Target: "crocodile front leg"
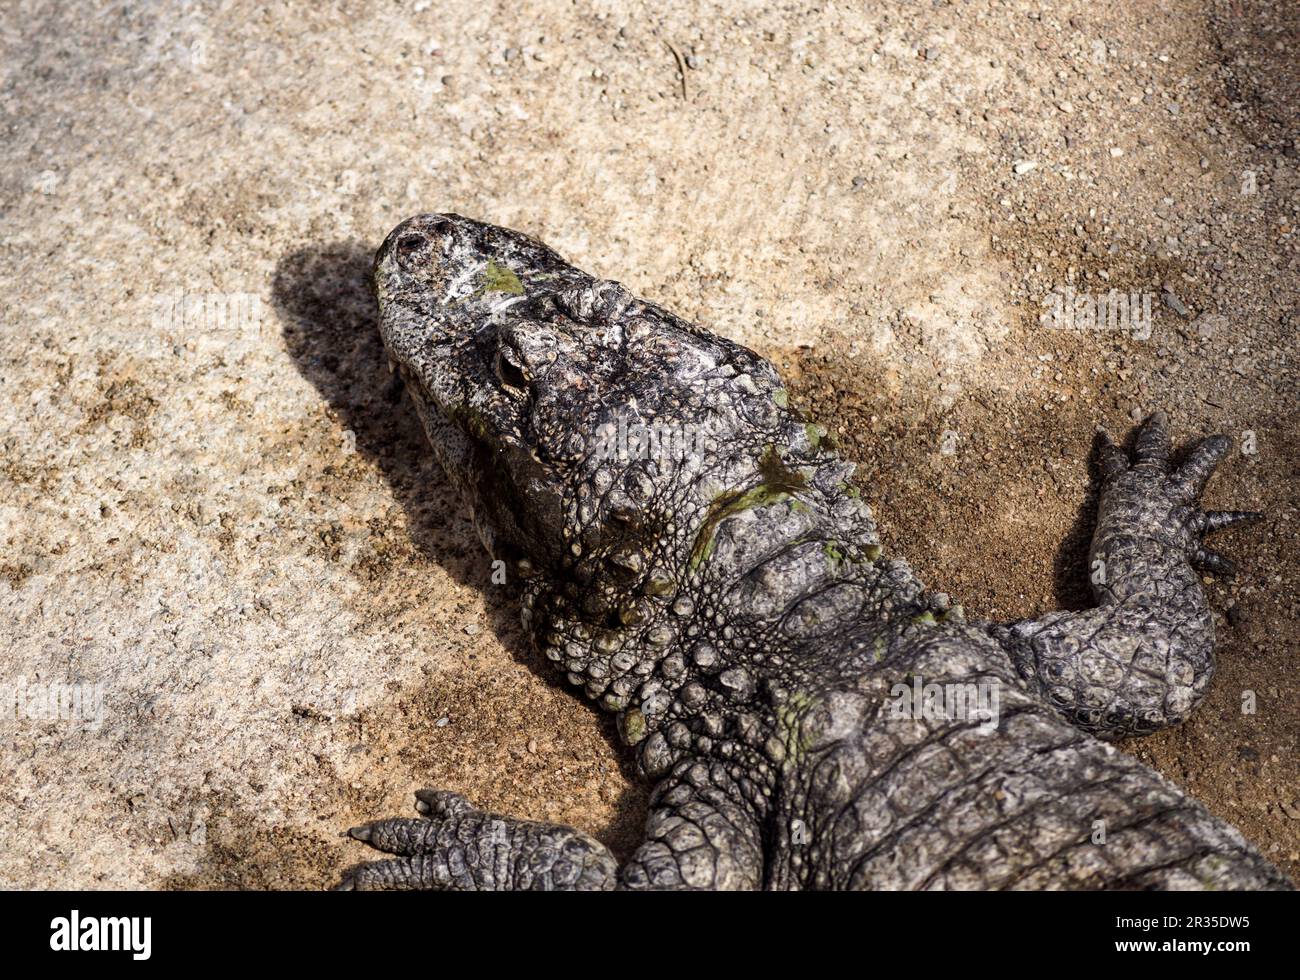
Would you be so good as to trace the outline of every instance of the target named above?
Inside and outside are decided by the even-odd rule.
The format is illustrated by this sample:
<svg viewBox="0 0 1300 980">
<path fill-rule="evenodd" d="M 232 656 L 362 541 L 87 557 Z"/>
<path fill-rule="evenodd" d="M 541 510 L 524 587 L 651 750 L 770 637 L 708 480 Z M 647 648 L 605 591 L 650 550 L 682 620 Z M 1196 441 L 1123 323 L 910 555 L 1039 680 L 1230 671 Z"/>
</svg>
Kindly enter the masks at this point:
<svg viewBox="0 0 1300 980">
<path fill-rule="evenodd" d="M 544 891 L 655 890 L 691 889 L 734 890 L 758 888 L 762 881 L 762 855 L 759 824 L 723 766 L 701 762 L 682 763 L 659 784 L 652 798 L 646 841 L 621 870 L 606 846 L 576 829 L 562 825 L 505 817 L 480 811 L 457 793 L 427 790 L 416 793 L 421 818 L 389 818 L 351 829 L 349 835 L 396 857 L 363 864 L 351 870 L 338 887 L 345 890 Z"/>
<path fill-rule="evenodd" d="M 1230 574 L 1232 563 L 1202 545 L 1202 536 L 1261 516 L 1251 512 L 1202 512 L 1199 495 L 1230 443 L 1223 435 L 1213 436 L 1198 442 L 1181 468 L 1171 471 L 1165 414 L 1157 412 L 1140 430 L 1132 460 L 1106 436 L 1102 447 L 1103 488 L 1090 557 L 1095 608 L 1078 613 L 1055 612 L 1042 617 L 991 627 L 991 632 L 1009 652 L 1021 676 L 1078 727 L 1105 739 L 1145 734 L 1184 720 L 1204 695 L 1214 668 L 1214 626 L 1195 567 Z"/>
</svg>

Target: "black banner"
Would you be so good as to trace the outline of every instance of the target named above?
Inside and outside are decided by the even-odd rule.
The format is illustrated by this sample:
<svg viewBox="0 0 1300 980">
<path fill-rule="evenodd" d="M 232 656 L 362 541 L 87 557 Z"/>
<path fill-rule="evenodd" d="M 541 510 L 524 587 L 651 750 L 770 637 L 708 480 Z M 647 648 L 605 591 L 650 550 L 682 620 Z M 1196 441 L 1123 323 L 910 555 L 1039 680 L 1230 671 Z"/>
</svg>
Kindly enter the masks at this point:
<svg viewBox="0 0 1300 980">
<path fill-rule="evenodd" d="M 1300 907 L 1294 894 L 914 894 L 721 896 L 717 895 L 521 895 L 297 893 L 0 893 L 0 933 L 11 964 L 33 956 L 97 967 L 108 960 L 126 968 L 275 966 L 385 969 L 403 964 L 436 969 L 470 953 L 493 967 L 516 957 L 530 964 L 551 952 L 578 966 L 586 956 L 605 964 L 625 944 L 642 969 L 653 972 L 657 948 L 666 967 L 682 963 L 667 947 L 689 944 L 691 966 L 715 965 L 730 971 L 752 958 L 761 966 L 777 948 L 790 953 L 861 949 L 863 957 L 916 957 L 918 968 L 966 961 L 991 966 L 1004 954 L 1022 962 L 1067 962 L 1071 965 L 1168 957 L 1170 964 L 1194 957 L 1231 968 L 1241 957 L 1291 958 L 1294 947 L 1293 925 Z"/>
</svg>

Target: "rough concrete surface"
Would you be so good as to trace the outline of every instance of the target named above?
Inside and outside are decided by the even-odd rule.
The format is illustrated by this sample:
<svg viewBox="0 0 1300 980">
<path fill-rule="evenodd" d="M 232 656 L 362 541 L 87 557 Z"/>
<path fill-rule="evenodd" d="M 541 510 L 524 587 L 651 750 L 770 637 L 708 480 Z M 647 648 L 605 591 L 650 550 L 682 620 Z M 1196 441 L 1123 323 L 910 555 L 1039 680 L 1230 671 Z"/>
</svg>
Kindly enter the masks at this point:
<svg viewBox="0 0 1300 980">
<path fill-rule="evenodd" d="M 1146 410 L 1164 406 L 1180 439 L 1221 429 L 1241 448 L 1219 471 L 1208 504 L 1268 510 L 1268 521 L 1220 542 L 1242 571 L 1206 585 L 1220 617 L 1220 671 L 1208 700 L 1185 726 L 1127 746 L 1233 823 L 1291 875 L 1300 871 L 1296 472 L 1298 7 L 1289 0 L 709 4 L 683 2 L 104 3 L 9 2 L 0 9 L 1 540 L 0 884 L 19 887 L 322 887 L 365 853 L 339 832 L 364 819 L 409 812 L 416 787 L 455 788 L 490 809 L 575 823 L 626 853 L 643 818 L 645 789 L 631 781 L 609 726 L 529 653 L 515 615 L 383 365 L 366 278 L 369 256 L 392 225 L 417 210 L 453 210 L 539 235 L 571 259 L 757 349 L 787 373 L 795 400 L 837 434 L 876 507 L 888 547 L 979 616 L 1009 618 L 1084 601 L 1094 427 L 1123 432 Z M 1051 291 L 1098 295 L 1112 288 L 1153 298 L 1151 330 L 1051 329 L 1039 319 Z"/>
</svg>

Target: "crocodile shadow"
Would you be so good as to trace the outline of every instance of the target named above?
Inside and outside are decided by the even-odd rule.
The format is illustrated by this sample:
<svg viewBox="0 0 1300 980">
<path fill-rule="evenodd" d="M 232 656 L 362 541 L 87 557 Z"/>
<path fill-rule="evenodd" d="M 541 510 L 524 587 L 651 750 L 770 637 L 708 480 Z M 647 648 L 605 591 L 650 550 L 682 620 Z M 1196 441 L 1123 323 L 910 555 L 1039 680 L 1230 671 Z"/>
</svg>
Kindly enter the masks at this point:
<svg viewBox="0 0 1300 980">
<path fill-rule="evenodd" d="M 1086 461 L 1088 478 L 1085 498 L 1076 509 L 1075 516 L 1058 546 L 1053 559 L 1053 592 L 1057 601 L 1056 608 L 1064 610 L 1081 610 L 1093 607 L 1093 601 L 1088 558 L 1097 518 L 1102 478 L 1098 450 L 1101 440 L 1099 435 L 1095 437 Z"/>
</svg>

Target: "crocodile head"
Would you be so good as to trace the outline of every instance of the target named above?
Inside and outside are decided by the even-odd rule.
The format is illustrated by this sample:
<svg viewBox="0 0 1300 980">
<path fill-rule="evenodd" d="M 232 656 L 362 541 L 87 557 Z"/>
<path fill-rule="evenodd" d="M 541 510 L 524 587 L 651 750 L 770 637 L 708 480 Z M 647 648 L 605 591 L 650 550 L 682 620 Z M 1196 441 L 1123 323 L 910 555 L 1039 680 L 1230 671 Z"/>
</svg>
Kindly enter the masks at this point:
<svg viewBox="0 0 1300 980">
<path fill-rule="evenodd" d="M 690 506 L 688 471 L 701 468 L 720 442 L 751 443 L 745 432 L 777 421 L 780 383 L 770 365 L 748 350 L 702 332 L 659 308 L 636 300 L 619 284 L 594 278 L 571 266 L 545 245 L 525 235 L 451 214 L 423 214 L 404 221 L 390 234 L 376 255 L 374 274 L 383 340 L 410 391 L 440 462 L 474 504 L 481 531 L 492 552 L 573 573 L 583 559 L 651 520 L 657 502 L 678 515 Z M 614 555 L 635 571 L 649 556 Z"/>
<path fill-rule="evenodd" d="M 539 446 L 532 420 L 553 354 L 544 338 L 512 330 L 516 310 L 564 278 L 564 263 L 549 248 L 523 235 L 450 214 L 422 214 L 405 221 L 390 234 L 375 256 L 374 281 L 380 312 L 380 330 L 392 363 L 401 373 L 438 458 L 448 474 L 474 504 L 476 523 L 489 551 L 537 560 L 555 549 L 555 533 L 562 522 L 560 475 Z"/>
</svg>

